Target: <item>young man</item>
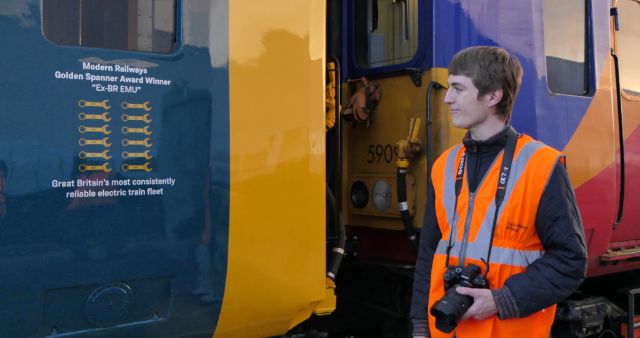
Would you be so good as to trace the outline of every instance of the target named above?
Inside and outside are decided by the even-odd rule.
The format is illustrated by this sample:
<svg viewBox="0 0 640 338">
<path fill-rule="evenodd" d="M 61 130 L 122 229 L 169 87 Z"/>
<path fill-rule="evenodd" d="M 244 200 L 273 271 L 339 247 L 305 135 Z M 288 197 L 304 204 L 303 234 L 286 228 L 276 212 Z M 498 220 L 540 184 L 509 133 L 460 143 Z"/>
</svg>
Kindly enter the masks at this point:
<svg viewBox="0 0 640 338">
<path fill-rule="evenodd" d="M 455 55 L 449 67 L 448 89 L 444 101 L 450 106 L 452 123 L 457 127 L 468 129 L 462 143 L 444 152 L 433 165 L 427 206 L 415 273 L 411 311 L 415 337 L 498 338 L 548 338 L 555 313 L 555 304 L 573 293 L 584 279 L 586 262 L 586 251 L 582 226 L 573 191 L 564 164 L 564 157 L 560 152 L 515 131 L 510 125 L 511 111 L 521 83 L 522 69 L 517 59 L 502 48 L 481 46 L 464 49 Z M 489 284 L 474 283 L 474 287 L 461 287 L 461 270 L 474 264 L 480 268 L 480 274 Z M 463 298 L 458 295 L 473 297 L 473 303 L 465 312 L 462 305 L 452 303 Z M 454 285 L 445 297 L 445 272 Z M 461 317 L 443 317 L 451 309 L 465 313 Z M 433 312 L 434 305 L 444 297 L 448 298 Z"/>
</svg>

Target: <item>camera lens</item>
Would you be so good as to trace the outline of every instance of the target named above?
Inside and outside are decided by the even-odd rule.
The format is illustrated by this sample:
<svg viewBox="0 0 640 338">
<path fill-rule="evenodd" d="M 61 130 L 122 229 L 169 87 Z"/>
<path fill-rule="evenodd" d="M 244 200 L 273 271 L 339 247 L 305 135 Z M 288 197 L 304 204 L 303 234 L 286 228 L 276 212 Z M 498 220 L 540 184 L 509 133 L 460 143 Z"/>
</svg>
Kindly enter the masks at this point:
<svg viewBox="0 0 640 338">
<path fill-rule="evenodd" d="M 454 330 L 463 314 L 466 312 L 473 302 L 473 297 L 458 294 L 455 290 L 459 285 L 455 285 L 446 291 L 445 296 L 434 304 L 429 312 L 436 318 L 436 328 L 443 332 L 448 333 L 452 332 Z"/>
</svg>

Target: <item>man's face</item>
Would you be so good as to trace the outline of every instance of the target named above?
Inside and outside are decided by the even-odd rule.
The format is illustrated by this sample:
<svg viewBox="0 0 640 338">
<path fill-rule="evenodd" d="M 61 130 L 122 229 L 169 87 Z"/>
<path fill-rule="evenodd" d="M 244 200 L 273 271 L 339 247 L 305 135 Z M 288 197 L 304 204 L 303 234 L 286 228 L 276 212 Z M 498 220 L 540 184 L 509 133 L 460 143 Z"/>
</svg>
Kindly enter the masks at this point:
<svg viewBox="0 0 640 338">
<path fill-rule="evenodd" d="M 469 77 L 462 75 L 450 75 L 448 78 L 448 84 L 449 86 L 444 99 L 445 103 L 450 106 L 451 116 L 453 125 L 459 128 L 468 129 L 472 130 L 481 126 L 486 121 L 488 117 L 495 113 L 489 102 L 489 93 L 478 98 L 478 90 Z"/>
</svg>

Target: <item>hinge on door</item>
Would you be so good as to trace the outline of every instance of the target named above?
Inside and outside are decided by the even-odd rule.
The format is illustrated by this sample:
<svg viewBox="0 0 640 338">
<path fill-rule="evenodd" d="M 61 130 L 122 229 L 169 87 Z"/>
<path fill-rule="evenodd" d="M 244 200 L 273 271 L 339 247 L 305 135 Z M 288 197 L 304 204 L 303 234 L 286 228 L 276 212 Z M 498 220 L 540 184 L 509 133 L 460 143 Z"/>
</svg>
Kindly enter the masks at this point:
<svg viewBox="0 0 640 338">
<path fill-rule="evenodd" d="M 619 31 L 619 20 L 618 9 L 617 7 L 613 7 L 611 8 L 610 9 L 610 16 L 613 16 L 614 18 L 614 25 L 615 31 Z"/>
<path fill-rule="evenodd" d="M 422 83 L 422 76 L 423 70 L 419 68 L 406 68 L 413 83 L 416 87 L 420 87 Z"/>
</svg>

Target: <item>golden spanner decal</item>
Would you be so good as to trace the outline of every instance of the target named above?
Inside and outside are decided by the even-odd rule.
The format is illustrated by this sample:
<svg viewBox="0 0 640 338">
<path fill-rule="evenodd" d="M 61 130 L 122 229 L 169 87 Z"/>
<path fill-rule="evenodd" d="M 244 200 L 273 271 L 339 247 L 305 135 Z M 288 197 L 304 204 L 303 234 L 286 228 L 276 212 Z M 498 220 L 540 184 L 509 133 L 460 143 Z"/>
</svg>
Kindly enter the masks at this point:
<svg viewBox="0 0 640 338">
<path fill-rule="evenodd" d="M 82 99 L 78 101 L 78 106 L 82 108 L 87 107 L 100 107 L 106 110 L 110 109 L 111 107 L 112 106 L 108 105 L 109 100 L 97 101 L 98 102 L 91 101 L 87 101 Z"/>
<path fill-rule="evenodd" d="M 134 140 L 124 139 L 122 140 L 122 144 L 124 147 L 133 146 L 144 146 L 148 148 L 150 148 L 152 145 L 151 141 L 150 143 L 150 138 L 146 138 L 142 140 Z"/>
<path fill-rule="evenodd" d="M 80 133 L 97 132 L 107 135 L 111 134 L 111 130 L 109 130 L 109 126 L 108 125 L 104 125 L 101 127 L 92 127 L 84 126 L 80 125 L 78 129 Z"/>
<path fill-rule="evenodd" d="M 123 171 L 140 171 L 151 172 L 152 168 L 149 167 L 150 163 L 149 162 L 145 162 L 145 163 L 141 165 L 126 164 L 126 163 L 121 165 L 123 166 L 121 167 Z"/>
<path fill-rule="evenodd" d="M 123 114 L 121 117 L 122 121 L 126 122 L 129 121 L 142 121 L 146 123 L 149 123 L 153 120 L 150 118 L 150 114 L 139 115 L 135 115 Z"/>
<path fill-rule="evenodd" d="M 107 122 L 111 121 L 111 119 L 108 112 L 105 112 L 101 114 L 89 114 L 81 112 L 78 115 L 79 120 L 101 120 L 105 122 Z"/>
<path fill-rule="evenodd" d="M 149 126 L 144 126 L 146 127 L 140 128 L 122 127 L 122 133 L 124 134 L 135 133 L 139 133 L 147 135 L 151 135 L 152 133 Z"/>
<path fill-rule="evenodd" d="M 126 159 L 127 158 L 144 158 L 148 160 L 149 160 L 153 157 L 150 154 L 150 150 L 147 150 L 143 152 L 128 152 L 126 151 L 122 152 L 122 157 Z"/>
<path fill-rule="evenodd" d="M 93 158 L 102 158 L 108 160 L 112 158 L 111 154 L 110 156 L 109 154 L 109 150 L 105 150 L 102 152 L 87 152 L 83 151 L 79 152 L 79 157 L 80 159 Z"/>
<path fill-rule="evenodd" d="M 109 137 L 106 137 L 102 139 L 87 139 L 83 138 L 79 139 L 79 142 L 80 146 L 95 145 L 101 145 L 106 147 L 110 147 L 112 145 L 109 141 Z"/>
<path fill-rule="evenodd" d="M 121 104 L 121 108 L 124 109 L 142 109 L 146 111 L 148 111 L 152 110 L 151 105 L 150 107 L 150 102 L 147 101 L 143 103 L 136 103 L 122 102 Z"/>
<path fill-rule="evenodd" d="M 80 164 L 78 168 L 80 172 L 92 171 L 96 171 L 111 172 L 111 167 L 110 169 L 109 164 L 108 162 L 101 165 L 92 165 Z"/>
</svg>

